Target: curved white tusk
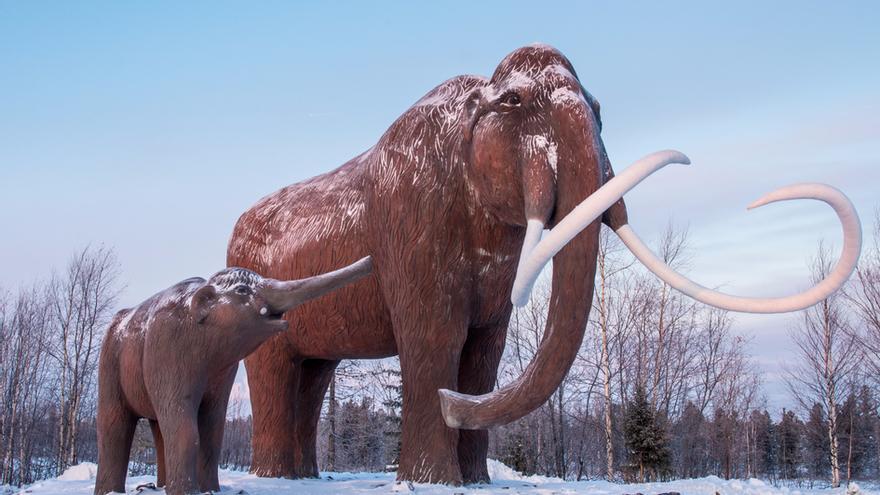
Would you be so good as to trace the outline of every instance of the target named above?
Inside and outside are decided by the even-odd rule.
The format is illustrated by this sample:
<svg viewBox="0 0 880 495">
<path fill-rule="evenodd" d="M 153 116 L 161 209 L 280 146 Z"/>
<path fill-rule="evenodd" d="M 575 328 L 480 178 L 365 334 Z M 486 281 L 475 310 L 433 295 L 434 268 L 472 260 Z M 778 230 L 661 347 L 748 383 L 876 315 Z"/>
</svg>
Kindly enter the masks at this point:
<svg viewBox="0 0 880 495">
<path fill-rule="evenodd" d="M 682 153 L 671 149 L 650 154 L 635 162 L 613 178 L 585 199 L 568 214 L 539 242 L 527 252 L 531 239 L 529 235 L 533 228 L 530 220 L 511 294 L 511 302 L 520 308 L 528 301 L 531 290 L 542 269 L 567 243 L 588 226 L 626 193 L 647 177 L 661 168 L 672 163 L 689 164 L 690 160 Z"/>
<path fill-rule="evenodd" d="M 792 185 L 773 191 L 751 204 L 748 210 L 774 202 L 795 199 L 816 199 L 829 204 L 836 212 L 842 224 L 844 237 L 844 244 L 841 256 L 831 273 L 820 282 L 808 290 L 791 296 L 776 298 L 759 298 L 731 296 L 702 286 L 675 272 L 654 254 L 641 240 L 628 224 L 617 229 L 617 234 L 636 258 L 663 281 L 684 294 L 696 300 L 721 309 L 751 313 L 779 313 L 797 311 L 810 307 L 828 297 L 845 283 L 857 265 L 861 247 L 861 226 L 857 212 L 849 199 L 837 189 L 828 185 L 815 183 L 805 183 Z"/>
<path fill-rule="evenodd" d="M 514 283 L 514 287 L 516 287 L 516 281 L 519 280 L 519 274 L 523 272 L 522 266 L 541 239 L 544 228 L 544 222 L 534 219 L 527 220 L 527 227 L 517 269 L 517 277 Z M 526 281 L 529 285 L 519 291 L 521 299 L 513 299 L 517 293 L 515 289 L 511 297 L 513 304 L 519 307 L 524 306 L 528 300 L 537 276 L 529 281 Z"/>
</svg>

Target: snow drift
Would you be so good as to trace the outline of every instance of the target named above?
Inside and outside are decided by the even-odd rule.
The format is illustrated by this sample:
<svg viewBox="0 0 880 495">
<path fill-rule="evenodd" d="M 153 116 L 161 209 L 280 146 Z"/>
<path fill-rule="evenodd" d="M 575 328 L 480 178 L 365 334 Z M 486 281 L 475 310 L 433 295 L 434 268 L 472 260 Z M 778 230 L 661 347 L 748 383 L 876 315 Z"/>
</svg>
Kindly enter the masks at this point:
<svg viewBox="0 0 880 495">
<path fill-rule="evenodd" d="M 566 481 L 556 478 L 535 475 L 525 476 L 500 462 L 489 459 L 488 471 L 494 481 L 490 484 L 473 485 L 465 487 L 397 482 L 394 473 L 349 473 L 323 472 L 320 479 L 294 480 L 257 477 L 248 473 L 225 470 L 220 471 L 221 493 L 256 495 L 302 494 L 325 495 L 345 493 L 364 494 L 412 493 L 430 495 L 470 494 L 474 495 L 517 494 L 576 494 L 619 495 L 641 493 L 646 495 L 675 492 L 685 495 L 738 495 L 843 495 L 847 493 L 846 487 L 835 489 L 800 489 L 778 488 L 759 480 L 726 480 L 713 476 L 702 478 L 666 482 L 622 485 L 601 481 Z M 44 495 L 92 495 L 97 465 L 90 463 L 83 463 L 70 468 L 57 478 L 38 482 L 19 491 L 0 487 L 0 493 Z M 127 484 L 127 493 L 137 493 L 135 487 L 155 481 L 154 476 L 129 477 Z M 142 491 L 143 495 L 164 495 L 164 490 L 147 490 Z M 853 493 L 869 494 L 878 492 L 854 487 Z"/>
</svg>

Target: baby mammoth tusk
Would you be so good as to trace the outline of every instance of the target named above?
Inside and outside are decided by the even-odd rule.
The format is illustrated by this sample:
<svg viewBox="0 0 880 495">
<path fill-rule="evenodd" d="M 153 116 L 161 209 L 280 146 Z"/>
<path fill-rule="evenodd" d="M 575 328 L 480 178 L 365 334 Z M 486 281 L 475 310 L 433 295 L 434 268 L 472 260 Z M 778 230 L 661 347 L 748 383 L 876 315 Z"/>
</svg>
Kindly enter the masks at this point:
<svg viewBox="0 0 880 495">
<path fill-rule="evenodd" d="M 585 199 L 560 221 L 544 238 L 539 237 L 544 225 L 538 220 L 529 220 L 526 236 L 521 253 L 510 299 L 514 305 L 520 307 L 525 305 L 529 298 L 533 286 L 543 267 L 571 240 L 600 216 L 626 193 L 647 177 L 661 168 L 672 163 L 689 164 L 690 160 L 682 153 L 671 149 L 650 154 L 632 164 Z"/>
<path fill-rule="evenodd" d="M 623 225 L 616 232 L 623 242 L 636 258 L 663 281 L 689 297 L 714 307 L 732 311 L 752 313 L 779 313 L 797 311 L 811 306 L 828 297 L 843 285 L 856 267 L 861 247 L 861 226 L 857 212 L 849 199 L 837 189 L 828 185 L 816 183 L 804 183 L 784 187 L 770 193 L 748 206 L 748 210 L 774 202 L 796 199 L 815 199 L 829 204 L 837 214 L 842 224 L 844 237 L 844 244 L 841 256 L 831 273 L 815 286 L 803 292 L 786 297 L 772 298 L 738 297 L 715 291 L 696 283 L 677 273 L 656 256 L 641 240 L 629 225 Z"/>
</svg>

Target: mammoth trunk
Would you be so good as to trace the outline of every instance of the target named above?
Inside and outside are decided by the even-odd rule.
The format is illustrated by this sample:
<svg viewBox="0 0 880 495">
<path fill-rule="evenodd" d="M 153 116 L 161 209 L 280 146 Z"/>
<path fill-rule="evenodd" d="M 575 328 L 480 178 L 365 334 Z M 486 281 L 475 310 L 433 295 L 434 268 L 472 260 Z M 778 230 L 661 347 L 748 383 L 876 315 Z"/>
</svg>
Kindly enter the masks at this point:
<svg viewBox="0 0 880 495">
<path fill-rule="evenodd" d="M 535 356 L 521 376 L 515 381 L 498 390 L 478 398 L 446 390 L 440 391 L 443 414 L 448 426 L 465 429 L 483 429 L 511 422 L 524 416 L 544 403 L 559 386 L 573 363 L 582 342 L 592 299 L 599 223 L 595 222 L 567 245 L 554 257 L 552 290 L 547 321 L 543 339 Z"/>
<path fill-rule="evenodd" d="M 517 380 L 491 393 L 477 397 L 446 390 L 440 390 L 442 412 L 448 426 L 465 429 L 482 429 L 508 423 L 526 415 L 544 403 L 563 381 L 580 349 L 592 301 L 600 221 L 595 220 L 572 239 L 553 257 L 552 289 L 547 320 L 542 341 L 533 359 Z M 580 159 L 580 167 L 560 168 L 555 217 L 563 218 L 589 193 L 596 190 L 598 162 L 588 146 L 573 156 Z M 535 239 L 526 239 L 526 244 L 534 244 Z"/>
</svg>

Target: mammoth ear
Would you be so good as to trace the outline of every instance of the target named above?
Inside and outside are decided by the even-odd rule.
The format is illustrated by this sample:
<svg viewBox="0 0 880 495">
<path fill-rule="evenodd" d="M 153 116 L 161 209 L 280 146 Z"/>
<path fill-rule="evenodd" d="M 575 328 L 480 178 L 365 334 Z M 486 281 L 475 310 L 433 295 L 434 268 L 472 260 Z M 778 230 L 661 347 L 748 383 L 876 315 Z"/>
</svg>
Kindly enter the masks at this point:
<svg viewBox="0 0 880 495">
<path fill-rule="evenodd" d="M 191 299 L 190 309 L 194 320 L 199 324 L 203 323 L 208 316 L 217 299 L 217 293 L 215 288 L 211 285 L 205 285 L 197 290 L 193 295 Z"/>
<path fill-rule="evenodd" d="M 483 87 L 481 86 L 471 91 L 465 102 L 462 114 L 462 132 L 465 142 L 469 142 L 471 140 L 474 127 L 481 113 L 481 106 L 483 99 Z"/>
<path fill-rule="evenodd" d="M 621 197 L 603 213 L 602 222 L 616 232 L 622 226 L 628 224 L 628 218 L 627 209 L 623 197 Z M 602 153 L 603 161 L 603 182 L 606 183 L 614 177 L 614 173 L 607 155 L 603 149 Z"/>
</svg>

